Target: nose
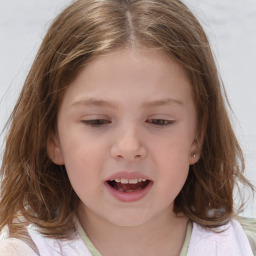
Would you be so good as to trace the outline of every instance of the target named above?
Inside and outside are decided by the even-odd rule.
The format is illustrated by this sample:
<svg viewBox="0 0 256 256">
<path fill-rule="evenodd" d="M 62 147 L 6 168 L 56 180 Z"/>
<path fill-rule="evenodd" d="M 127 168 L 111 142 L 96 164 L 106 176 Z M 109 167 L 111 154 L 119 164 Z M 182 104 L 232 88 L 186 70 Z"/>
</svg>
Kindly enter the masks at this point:
<svg viewBox="0 0 256 256">
<path fill-rule="evenodd" d="M 143 159 L 146 155 L 146 150 L 145 146 L 141 141 L 141 136 L 140 136 L 134 132 L 124 132 L 119 136 L 117 136 L 117 137 L 114 144 L 111 149 L 111 155 L 116 159 L 123 159 L 127 161 L 134 161 Z"/>
</svg>

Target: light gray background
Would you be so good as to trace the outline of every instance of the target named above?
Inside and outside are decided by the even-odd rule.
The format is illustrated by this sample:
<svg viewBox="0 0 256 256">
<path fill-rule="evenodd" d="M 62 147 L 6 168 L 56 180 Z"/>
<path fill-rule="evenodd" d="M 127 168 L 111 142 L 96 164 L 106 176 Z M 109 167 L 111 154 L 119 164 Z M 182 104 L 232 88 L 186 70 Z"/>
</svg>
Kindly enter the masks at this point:
<svg viewBox="0 0 256 256">
<path fill-rule="evenodd" d="M 222 78 L 226 87 L 227 92 L 234 114 L 231 114 L 235 130 L 244 152 L 246 160 L 246 177 L 256 185 L 256 0 L 184 0 L 199 19 L 204 27 L 210 39 Z M 0 0 L 0 129 L 1 131 L 16 101 L 30 66 L 49 25 L 52 20 L 71 0 Z M 256 204 L 252 200 L 248 202 L 244 215 L 254 217 L 256 216 Z M 1 162 L 3 134 L 0 138 L 1 152 L 0 160 Z"/>
</svg>

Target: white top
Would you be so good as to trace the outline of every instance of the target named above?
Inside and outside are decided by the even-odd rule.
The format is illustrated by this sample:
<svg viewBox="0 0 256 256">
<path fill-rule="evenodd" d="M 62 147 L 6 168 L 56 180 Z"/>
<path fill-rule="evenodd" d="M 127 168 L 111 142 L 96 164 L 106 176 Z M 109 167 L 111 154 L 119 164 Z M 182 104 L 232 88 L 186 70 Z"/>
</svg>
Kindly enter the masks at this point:
<svg viewBox="0 0 256 256">
<path fill-rule="evenodd" d="M 225 256 L 229 255 L 236 256 L 254 256 L 246 235 L 238 221 L 232 220 L 226 225 L 220 228 L 224 232 L 217 233 L 207 230 L 193 222 L 193 228 L 187 256 Z M 31 224 L 28 228 L 28 232 L 38 249 L 40 256 L 92 256 L 79 234 L 77 236 L 74 240 L 69 240 L 65 241 L 56 239 L 46 238 L 37 231 Z M 38 256 L 26 243 L 14 238 L 8 238 L 8 230 L 6 229 L 1 232 L 0 239 L 0 256 L 19 256 L 23 255 L 30 256 Z"/>
<path fill-rule="evenodd" d="M 201 256 L 205 255 L 210 256 L 228 256 L 226 255 L 235 256 L 253 256 L 253 253 L 247 237 L 242 228 L 240 224 L 237 220 L 232 220 L 226 225 L 220 228 L 224 231 L 220 233 L 214 233 L 216 232 L 209 231 L 194 223 L 193 224 L 193 229 L 192 233 L 188 252 L 187 256 L 197 256 L 195 255 Z"/>
</svg>

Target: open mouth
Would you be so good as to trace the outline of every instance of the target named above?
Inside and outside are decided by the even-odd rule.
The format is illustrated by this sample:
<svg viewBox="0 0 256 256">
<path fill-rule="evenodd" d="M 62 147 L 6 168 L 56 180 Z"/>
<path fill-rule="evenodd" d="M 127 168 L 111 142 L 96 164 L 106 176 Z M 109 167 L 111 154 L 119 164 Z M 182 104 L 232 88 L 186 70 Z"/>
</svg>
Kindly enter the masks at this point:
<svg viewBox="0 0 256 256">
<path fill-rule="evenodd" d="M 117 190 L 121 192 L 128 193 L 143 190 L 150 184 L 150 180 L 146 179 L 126 179 L 120 178 L 122 179 L 118 179 L 108 180 L 107 183 L 108 185 Z"/>
</svg>

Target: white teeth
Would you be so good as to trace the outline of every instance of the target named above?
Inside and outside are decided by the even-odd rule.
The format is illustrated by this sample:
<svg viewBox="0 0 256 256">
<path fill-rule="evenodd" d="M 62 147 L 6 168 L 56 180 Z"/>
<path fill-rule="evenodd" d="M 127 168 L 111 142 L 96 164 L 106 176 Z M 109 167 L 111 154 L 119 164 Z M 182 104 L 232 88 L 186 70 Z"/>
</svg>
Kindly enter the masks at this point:
<svg viewBox="0 0 256 256">
<path fill-rule="evenodd" d="M 139 178 L 137 179 L 138 178 L 132 179 L 120 178 L 117 178 L 112 180 L 113 181 L 124 184 L 137 184 L 139 182 L 144 182 L 148 180 L 146 179 Z"/>
<path fill-rule="evenodd" d="M 138 183 L 138 179 L 129 179 L 129 184 L 137 184 Z"/>
<path fill-rule="evenodd" d="M 129 180 L 124 178 L 121 178 L 121 183 L 124 184 L 128 184 L 129 182 Z"/>
</svg>

